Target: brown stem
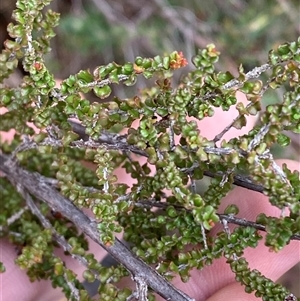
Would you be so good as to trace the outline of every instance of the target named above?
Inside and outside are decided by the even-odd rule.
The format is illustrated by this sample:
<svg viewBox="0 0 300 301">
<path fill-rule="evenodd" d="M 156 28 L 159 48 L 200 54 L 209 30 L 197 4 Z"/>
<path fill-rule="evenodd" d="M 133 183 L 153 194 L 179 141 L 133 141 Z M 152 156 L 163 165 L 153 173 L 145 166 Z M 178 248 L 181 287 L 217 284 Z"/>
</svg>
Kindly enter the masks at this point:
<svg viewBox="0 0 300 301">
<path fill-rule="evenodd" d="M 85 141 L 80 141 L 74 142 L 76 146 L 86 147 L 90 147 L 95 148 L 101 145 L 105 145 L 109 148 L 118 149 L 124 151 L 129 151 L 136 154 L 146 157 L 149 155 L 146 152 L 128 144 L 126 140 L 126 136 L 123 136 L 102 131 L 100 137 L 95 141 L 89 141 L 89 136 L 85 132 L 85 127 L 69 119 L 69 123 L 70 123 L 74 132 L 78 134 L 80 138 Z M 234 175 L 234 180 L 233 184 L 237 186 L 243 187 L 257 192 L 263 193 L 264 189 L 262 185 L 254 183 L 249 177 L 242 175 Z M 208 170 L 204 171 L 204 175 L 209 177 L 214 178 L 221 175 Z M 185 171 L 183 172 L 189 173 L 198 168 L 199 166 L 198 164 L 194 164 L 193 166 Z"/>
<path fill-rule="evenodd" d="M 258 230 L 262 230 L 262 231 L 266 232 L 266 228 L 264 225 L 251 221 L 247 220 L 243 218 L 239 218 L 233 215 L 227 214 L 216 214 L 219 216 L 220 220 L 225 220 L 229 223 L 230 223 L 245 227 L 252 227 Z M 152 200 L 143 200 L 135 203 L 138 206 L 153 207 L 165 209 L 169 206 L 169 204 Z M 300 240 L 300 234 L 295 234 L 291 236 L 291 240 Z M 173 205 L 176 209 L 180 210 L 191 211 L 179 205 Z"/>
</svg>

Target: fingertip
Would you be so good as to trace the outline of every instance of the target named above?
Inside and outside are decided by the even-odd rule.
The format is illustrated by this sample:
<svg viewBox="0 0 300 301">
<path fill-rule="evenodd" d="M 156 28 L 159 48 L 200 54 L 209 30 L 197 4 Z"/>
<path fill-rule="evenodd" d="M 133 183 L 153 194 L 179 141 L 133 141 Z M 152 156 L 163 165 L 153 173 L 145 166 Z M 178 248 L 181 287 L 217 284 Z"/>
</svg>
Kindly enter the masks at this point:
<svg viewBox="0 0 300 301">
<path fill-rule="evenodd" d="M 274 161 L 281 167 L 285 164 L 287 165 L 288 169 L 292 170 L 292 171 L 296 170 L 300 171 L 300 161 L 298 161 L 287 159 L 278 159 Z"/>
<path fill-rule="evenodd" d="M 0 239 L 0 260 L 4 265 L 6 269 L 4 273 L 0 273 L 0 300 L 20 300 L 24 301 L 41 300 L 48 301 L 53 300 L 57 300 L 58 298 L 63 296 L 61 291 L 59 288 L 53 289 L 50 281 L 43 280 L 32 282 L 30 282 L 29 278 L 25 271 L 20 269 L 15 263 L 15 260 L 17 256 L 17 253 L 13 245 L 11 245 L 6 239 Z"/>
<path fill-rule="evenodd" d="M 244 291 L 244 287 L 240 284 L 236 282 L 228 285 L 224 287 L 218 291 L 213 295 L 206 300 L 207 301 L 222 301 L 226 300 L 235 301 L 258 301 L 259 299 L 253 293 L 249 294 Z"/>
</svg>

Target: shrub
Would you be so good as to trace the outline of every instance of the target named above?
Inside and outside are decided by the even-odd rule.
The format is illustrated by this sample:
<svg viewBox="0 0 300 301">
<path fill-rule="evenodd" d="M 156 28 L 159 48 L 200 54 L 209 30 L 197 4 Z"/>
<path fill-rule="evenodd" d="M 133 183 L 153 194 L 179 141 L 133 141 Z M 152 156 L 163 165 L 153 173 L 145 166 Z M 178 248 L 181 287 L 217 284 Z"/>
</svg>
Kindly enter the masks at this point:
<svg viewBox="0 0 300 301">
<path fill-rule="evenodd" d="M 174 72 L 188 63 L 183 54 L 176 51 L 168 55 L 151 58 L 137 57 L 135 61 L 121 65 L 114 62 L 91 70 L 83 70 L 64 79 L 58 89 L 53 75 L 45 63 L 45 56 L 50 50 L 50 40 L 55 36 L 54 27 L 58 25 L 59 15 L 52 11 L 43 9 L 51 2 L 44 0 L 19 0 L 13 15 L 15 22 L 7 27 L 11 39 L 6 41 L 1 56 L 1 82 L 11 74 L 20 62 L 26 74 L 18 88 L 2 84 L 0 105 L 8 110 L 1 117 L 0 131 L 15 130 L 14 140 L 1 143 L 0 169 L 6 176 L 0 178 L 2 191 L 0 221 L 2 235 L 21 248 L 16 264 L 26 270 L 31 280 L 50 279 L 54 286 L 60 286 L 68 298 L 76 300 L 91 300 L 87 292 L 54 250 L 58 246 L 85 265 L 84 277 L 88 281 L 101 280 L 98 290 L 101 300 L 128 300 L 129 296 L 146 298 L 148 286 L 150 299 L 153 290 L 168 300 L 192 300 L 168 282 L 177 274 L 186 282 L 192 268 L 202 269 L 218 258 L 225 257 L 238 281 L 245 287 L 246 292 L 253 292 L 264 300 L 293 300 L 293 296 L 283 287 L 274 283 L 256 270 L 251 270 L 243 254 L 246 247 L 255 248 L 262 237 L 261 233 L 266 232 L 265 244 L 273 251 L 280 251 L 292 240 L 300 240 L 299 217 L 300 202 L 299 173 L 277 166 L 269 149 L 276 143 L 286 147 L 290 142 L 284 131 L 300 132 L 300 88 L 299 84 L 300 40 L 283 44 L 270 52 L 266 63 L 247 72 L 240 66 L 237 78 L 228 72 L 217 72 L 214 66 L 220 55 L 213 44 L 198 50 L 192 61 L 194 67 L 176 84 L 171 80 Z M 233 204 L 228 206 L 223 213 L 218 213 L 221 199 L 231 191 L 235 185 L 267 195 L 272 205 L 282 210 L 282 216 L 278 218 L 268 216 L 262 212 L 254 222 L 237 217 L 239 207 Z M 236 91 L 244 92 L 249 104 L 237 103 L 238 116 L 211 141 L 202 136 L 195 121 L 209 118 L 219 106 L 225 111 L 236 104 Z M 140 77 L 156 80 L 153 86 L 128 99 L 111 96 L 113 85 L 133 86 Z M 95 241 L 117 260 L 117 265 L 106 267 L 89 254 L 87 237 Z M 221 138 L 232 128 L 240 129 L 246 126 L 248 116 L 255 116 L 260 113 L 260 123 L 243 136 L 226 141 Z M 268 90 L 283 88 L 282 102 L 261 109 L 261 99 Z M 131 273 L 138 289 L 133 292 L 127 288 L 120 289 L 113 284 Z M 118 182 L 113 171 L 122 167 L 135 182 L 132 186 Z M 195 188 L 195 182 L 206 177 L 212 178 L 209 186 L 199 193 Z M 208 232 L 220 221 L 224 226 L 215 237 L 209 236 Z M 92 103 L 87 99 L 89 92 L 93 92 L 100 100 Z M 122 232 L 127 245 L 115 236 Z M 86 168 L 87 161 L 97 165 L 94 169 Z M 147 162 L 143 163 L 132 154 L 147 158 Z M 132 123 L 139 120 L 139 128 L 133 128 Z M 227 226 L 232 223 L 239 226 L 232 230 Z M 127 129 L 124 134 L 117 133 L 121 129 Z M 1 263 L 1 270 L 5 272 L 5 264 Z M 286 207 L 290 212 L 284 215 Z"/>
</svg>

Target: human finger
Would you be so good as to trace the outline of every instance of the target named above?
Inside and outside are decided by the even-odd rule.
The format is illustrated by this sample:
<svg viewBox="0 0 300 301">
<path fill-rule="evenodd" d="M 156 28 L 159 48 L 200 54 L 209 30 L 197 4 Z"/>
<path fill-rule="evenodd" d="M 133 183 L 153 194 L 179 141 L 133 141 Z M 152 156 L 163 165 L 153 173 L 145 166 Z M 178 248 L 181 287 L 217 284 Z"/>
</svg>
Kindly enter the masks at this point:
<svg viewBox="0 0 300 301">
<path fill-rule="evenodd" d="M 21 270 L 15 263 L 15 260 L 17 256 L 17 252 L 13 245 L 9 243 L 6 239 L 0 239 L 0 261 L 4 264 L 5 268 L 5 272 L 0 274 L 0 285 L 1 283 L 0 299 L 10 301 L 14 300 L 31 301 L 38 300 L 49 301 L 58 300 L 62 295 L 60 288 L 53 289 L 50 281 L 44 280 L 30 282 L 25 270 Z"/>
</svg>

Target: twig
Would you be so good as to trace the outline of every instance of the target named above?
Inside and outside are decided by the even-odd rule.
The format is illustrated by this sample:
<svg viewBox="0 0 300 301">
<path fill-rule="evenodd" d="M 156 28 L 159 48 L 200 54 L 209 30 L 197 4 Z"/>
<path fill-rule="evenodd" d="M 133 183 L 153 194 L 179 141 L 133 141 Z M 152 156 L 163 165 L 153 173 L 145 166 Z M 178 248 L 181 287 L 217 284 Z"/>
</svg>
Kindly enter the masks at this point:
<svg viewBox="0 0 300 301">
<path fill-rule="evenodd" d="M 83 141 L 74 142 L 75 145 L 82 146 L 90 146 L 95 148 L 100 146 L 104 144 L 108 146 L 108 148 L 118 149 L 130 151 L 141 156 L 148 157 L 148 155 L 146 152 L 128 144 L 126 140 L 126 135 L 122 135 L 114 134 L 102 131 L 99 138 L 91 144 L 87 144 Z M 233 184 L 237 186 L 243 187 L 258 192 L 263 193 L 264 189 L 263 185 L 254 183 L 252 179 L 246 176 L 242 175 L 235 174 Z M 229 148 L 223 148 L 205 147 L 204 150 L 205 152 L 220 155 L 227 155 L 237 151 Z M 80 135 L 80 139 L 87 140 L 89 136 L 85 134 L 85 127 L 73 121 L 69 120 L 74 132 Z M 195 169 L 199 168 L 199 164 L 196 162 L 189 168 L 180 170 L 185 173 L 191 173 Z M 204 175 L 213 178 L 217 176 L 223 176 L 223 173 L 214 173 L 208 170 L 204 171 Z M 240 150 L 240 152 L 244 157 L 247 153 Z"/>
<path fill-rule="evenodd" d="M 214 137 L 213 142 L 215 143 L 221 140 L 224 135 L 230 130 L 237 121 L 237 120 L 241 118 L 243 116 L 240 114 L 232 120 L 229 125 L 228 125 L 218 134 Z M 246 109 L 252 105 L 252 103 L 249 103 L 246 107 Z"/>
<path fill-rule="evenodd" d="M 206 232 L 202 221 L 200 224 L 201 231 L 204 247 L 204 249 L 208 250 L 208 246 L 207 241 Z M 191 189 L 194 194 L 196 194 L 196 183 L 192 176 L 192 174 L 189 174 L 190 179 L 191 183 Z"/>
<path fill-rule="evenodd" d="M 228 226 L 228 221 L 225 219 L 221 219 L 221 222 L 223 226 L 224 230 L 227 235 L 228 240 L 230 241 L 230 239 L 231 235 L 230 230 Z M 231 255 L 233 256 L 233 260 L 235 260 L 235 262 L 238 258 L 235 252 Z"/>
<path fill-rule="evenodd" d="M 42 214 L 30 195 L 20 184 L 17 184 L 18 190 L 18 192 L 22 195 L 26 202 L 28 207 L 33 214 L 37 217 L 45 229 L 50 229 L 52 234 L 55 239 L 56 242 L 62 247 L 64 251 L 68 251 L 74 259 L 75 259 L 87 268 L 88 268 L 88 262 L 85 258 L 81 256 L 76 254 L 72 254 L 72 249 L 71 245 L 67 242 L 64 236 L 59 235 L 55 229 L 53 228 L 51 224 L 46 217 Z M 93 274 L 97 276 L 99 274 L 92 271 Z"/>
<path fill-rule="evenodd" d="M 260 144 L 260 143 L 268 132 L 270 128 L 270 123 L 263 125 L 262 127 L 255 136 L 250 142 L 248 146 L 248 152 L 252 151 L 256 146 Z"/>
<path fill-rule="evenodd" d="M 287 296 L 286 297 L 284 300 L 285 301 L 297 301 L 297 297 L 293 294 L 290 294 Z"/>
<path fill-rule="evenodd" d="M 250 177 L 243 175 L 235 174 L 233 184 L 237 186 L 241 187 L 254 191 L 258 192 L 263 193 L 265 189 L 263 185 L 254 183 Z M 216 173 L 209 171 L 203 171 L 204 175 L 210 177 L 210 178 L 214 178 L 218 176 L 223 176 L 223 173 L 221 172 L 216 172 Z"/>
<path fill-rule="evenodd" d="M 28 207 L 26 206 L 22 208 L 17 212 L 11 216 L 12 217 L 7 218 L 7 224 L 6 226 L 9 226 L 10 225 L 19 219 L 26 210 L 28 210 Z M 2 226 L 0 224 L 0 232 L 3 231 L 5 226 Z"/>
<path fill-rule="evenodd" d="M 217 213 L 218 217 L 219 216 L 220 220 L 225 220 L 229 223 L 230 223 L 245 227 L 252 227 L 258 230 L 263 230 L 261 231 L 267 232 L 265 226 L 261 224 L 247 220 L 243 218 L 239 218 L 234 216 L 235 215 L 219 214 Z M 165 209 L 168 207 L 168 203 L 159 202 L 152 200 L 142 200 L 135 203 L 133 204 L 138 205 L 143 205 L 155 207 Z M 184 210 L 188 212 L 192 211 L 180 205 L 173 204 L 174 207 L 179 210 Z M 300 240 L 300 234 L 294 234 L 291 236 L 291 240 Z"/>
<path fill-rule="evenodd" d="M 104 131 L 100 132 L 100 137 L 96 140 L 89 139 L 89 136 L 85 132 L 85 127 L 80 124 L 73 121 L 69 120 L 73 130 L 75 132 L 80 136 L 81 140 L 74 141 L 69 145 L 72 147 L 87 148 L 91 148 L 96 149 L 104 146 L 108 149 L 121 150 L 119 151 L 131 152 L 148 158 L 148 154 L 144 151 L 134 146 L 128 144 L 126 140 L 126 135 L 115 134 Z M 255 191 L 262 193 L 265 191 L 264 186 L 260 184 L 254 183 L 252 179 L 244 175 L 234 174 L 234 179 L 233 184 L 250 190 Z M 63 146 L 62 140 L 56 140 L 52 138 L 46 138 L 44 141 L 38 144 L 32 141 L 28 142 L 28 144 L 22 147 L 22 151 L 25 150 L 36 148 L 40 145 L 50 145 L 55 147 L 59 147 Z M 209 154 L 210 153 L 222 156 L 222 155 L 226 155 L 231 154 L 238 151 L 233 149 L 227 148 L 204 147 L 204 151 Z M 204 175 L 209 177 L 214 178 L 218 176 L 223 176 L 224 174 L 219 172 L 215 173 L 208 170 L 204 170 Z M 190 168 L 182 168 L 181 171 L 185 173 L 190 173 L 199 167 L 199 163 L 195 162 Z M 239 154 L 243 156 L 247 156 L 247 152 L 239 150 Z"/>
<path fill-rule="evenodd" d="M 257 78 L 263 73 L 269 70 L 274 67 L 273 65 L 269 64 L 264 64 L 262 65 L 254 68 L 250 71 L 246 73 L 244 78 L 243 81 L 241 81 L 237 79 L 233 79 L 228 82 L 222 86 L 222 89 L 228 90 L 234 87 L 241 87 L 244 83 L 245 82 L 251 79 L 253 79 Z"/>
<path fill-rule="evenodd" d="M 170 122 L 169 128 L 169 132 L 170 146 L 170 150 L 173 151 L 175 147 L 174 129 L 174 126 L 175 122 L 176 121 L 172 120 Z"/>
<path fill-rule="evenodd" d="M 68 276 L 65 272 L 64 274 L 64 278 L 69 287 L 71 291 L 71 297 L 72 297 L 76 298 L 74 299 L 80 301 L 80 295 L 79 291 L 75 286 L 73 282 L 73 281 L 68 280 Z"/>
<path fill-rule="evenodd" d="M 46 218 L 40 211 L 38 207 L 36 205 L 29 193 L 18 183 L 16 183 L 16 186 L 19 193 L 23 196 L 26 201 L 27 205 L 30 209 L 33 214 L 37 216 L 39 220 L 45 229 L 50 229 L 52 234 L 56 241 L 64 250 L 65 251 L 69 251 L 72 257 L 75 259 L 87 268 L 88 268 L 89 265 L 87 260 L 83 257 L 79 255 L 73 254 L 71 252 L 72 247 L 70 246 L 63 236 L 59 235 L 55 229 L 53 228 L 51 224 Z M 65 272 L 64 275 L 65 280 L 69 287 L 71 291 L 72 296 L 76 299 L 74 300 L 80 300 L 80 297 L 78 289 L 74 286 L 73 282 L 68 280 L 68 277 Z M 92 273 L 96 276 L 98 276 L 98 274 L 91 270 Z"/>
</svg>

